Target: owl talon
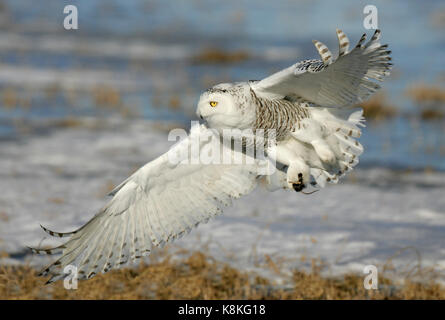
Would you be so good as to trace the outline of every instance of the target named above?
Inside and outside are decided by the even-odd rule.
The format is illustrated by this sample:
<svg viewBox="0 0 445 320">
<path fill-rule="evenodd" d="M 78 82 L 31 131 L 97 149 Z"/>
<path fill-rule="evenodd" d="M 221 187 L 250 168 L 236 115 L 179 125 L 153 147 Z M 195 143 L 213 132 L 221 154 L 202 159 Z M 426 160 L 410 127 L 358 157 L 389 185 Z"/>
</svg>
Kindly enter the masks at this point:
<svg viewBox="0 0 445 320">
<path fill-rule="evenodd" d="M 293 183 L 292 185 L 293 189 L 297 192 L 301 192 L 306 186 L 304 184 L 298 183 Z"/>
<path fill-rule="evenodd" d="M 292 184 L 293 189 L 297 192 L 301 192 L 306 186 L 303 181 L 303 175 L 304 174 L 300 173 L 298 175 L 298 182 Z"/>
</svg>

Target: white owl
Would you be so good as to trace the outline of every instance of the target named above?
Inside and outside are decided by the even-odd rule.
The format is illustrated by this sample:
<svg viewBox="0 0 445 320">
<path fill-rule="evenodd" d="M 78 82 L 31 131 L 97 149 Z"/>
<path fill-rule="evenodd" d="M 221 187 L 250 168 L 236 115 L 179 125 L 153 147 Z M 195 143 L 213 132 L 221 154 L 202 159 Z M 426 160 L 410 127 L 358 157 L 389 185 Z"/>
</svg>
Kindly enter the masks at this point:
<svg viewBox="0 0 445 320">
<path fill-rule="evenodd" d="M 44 228 L 51 236 L 71 237 L 66 243 L 51 249 L 31 249 L 38 253 L 62 253 L 61 257 L 42 271 L 40 275 L 51 275 L 50 282 L 63 278 L 65 265 L 77 266 L 79 279 L 88 279 L 100 272 L 106 272 L 150 253 L 151 249 L 188 233 L 192 228 L 218 214 L 236 198 L 251 192 L 256 186 L 259 179 L 264 176 L 269 189 L 282 188 L 299 192 L 311 188 L 324 187 L 327 182 L 334 183 L 358 163 L 358 157 L 363 151 L 362 145 L 355 140 L 362 134 L 359 128 L 363 121 L 361 109 L 354 111 L 349 108 L 361 102 L 378 89 L 379 85 L 372 80 L 381 80 L 388 75 L 392 64 L 387 45 L 379 44 L 380 30 L 376 31 L 370 41 L 365 44 L 365 33 L 354 49 L 348 52 L 349 40 L 341 30 L 337 30 L 339 45 L 339 55 L 335 60 L 327 47 L 318 41 L 313 41 L 322 60 L 306 60 L 295 64 L 260 81 L 220 84 L 201 94 L 196 114 L 208 124 L 193 126 L 189 136 L 160 157 L 146 164 L 113 190 L 108 204 L 88 222 L 79 229 L 69 233 L 57 233 Z M 274 139 L 265 137 L 265 153 L 269 164 L 274 166 L 273 174 L 264 175 L 256 157 L 250 156 L 252 161 L 241 164 L 226 164 L 204 163 L 196 158 L 187 163 L 182 161 L 172 162 L 171 155 L 190 150 L 194 142 L 198 141 L 199 150 L 204 150 L 206 145 L 229 150 L 231 160 L 239 153 L 247 154 L 215 139 L 199 139 L 204 136 L 223 136 L 226 129 L 274 130 Z M 199 159 L 204 151 L 198 151 Z"/>
</svg>

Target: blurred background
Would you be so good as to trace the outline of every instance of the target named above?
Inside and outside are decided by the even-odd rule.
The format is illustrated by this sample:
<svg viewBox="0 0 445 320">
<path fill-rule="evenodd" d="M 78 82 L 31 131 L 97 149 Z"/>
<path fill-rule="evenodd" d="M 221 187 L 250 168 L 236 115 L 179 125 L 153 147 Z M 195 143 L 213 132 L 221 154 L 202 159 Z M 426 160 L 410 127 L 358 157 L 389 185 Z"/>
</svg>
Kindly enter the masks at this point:
<svg viewBox="0 0 445 320">
<path fill-rule="evenodd" d="M 105 194 L 141 165 L 168 149 L 167 131 L 177 127 L 189 128 L 200 92 L 218 83 L 259 79 L 303 59 L 319 58 L 311 40 L 323 41 L 336 55 L 338 45 L 334 29 L 341 28 L 354 45 L 363 32 L 372 33 L 363 28 L 364 7 L 371 3 L 378 8 L 378 24 L 382 32 L 382 43 L 389 43 L 395 68 L 381 91 L 363 105 L 368 122 L 361 139 L 365 149 L 359 166 L 340 184 L 309 196 L 283 192 L 268 193 L 261 189 L 237 203 L 218 219 L 200 227 L 175 245 L 180 248 L 203 250 L 244 270 L 253 270 L 282 281 L 291 268 L 310 266 L 313 257 L 328 265 L 327 273 L 335 275 L 350 271 L 362 272 L 364 264 L 373 264 L 390 269 L 398 276 L 427 267 L 441 275 L 445 268 L 445 6 L 443 1 L 295 1 L 191 0 L 187 1 L 143 0 L 43 0 L 36 2 L 24 0 L 0 0 L 0 244 L 1 262 L 7 264 L 44 263 L 24 249 L 24 245 L 53 244 L 38 227 L 40 223 L 58 231 L 67 231 L 84 223 L 105 203 Z M 63 9 L 68 3 L 78 7 L 78 30 L 65 30 Z M 262 267 L 271 261 L 280 266 L 280 272 Z"/>
</svg>

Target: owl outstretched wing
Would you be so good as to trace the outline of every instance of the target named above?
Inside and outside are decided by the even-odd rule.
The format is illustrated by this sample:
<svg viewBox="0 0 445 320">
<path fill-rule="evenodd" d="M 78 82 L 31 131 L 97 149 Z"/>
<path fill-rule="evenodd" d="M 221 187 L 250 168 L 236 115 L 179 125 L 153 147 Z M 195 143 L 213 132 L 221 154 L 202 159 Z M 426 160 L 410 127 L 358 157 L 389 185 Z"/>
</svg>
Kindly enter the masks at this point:
<svg viewBox="0 0 445 320">
<path fill-rule="evenodd" d="M 357 104 L 365 100 L 380 87 L 374 80 L 382 81 L 384 77 L 388 75 L 392 65 L 390 55 L 391 51 L 387 50 L 388 46 L 380 44 L 379 39 L 381 34 L 380 30 L 376 30 L 370 41 L 365 44 L 366 34 L 363 35 L 354 49 L 348 52 L 349 40 L 341 30 L 337 29 L 337 35 L 339 42 L 339 54 L 337 59 L 333 59 L 333 55 L 325 45 L 318 41 L 313 41 L 320 55 L 322 60 L 306 60 L 295 64 L 264 79 L 251 85 L 257 95 L 265 97 L 275 96 L 288 97 L 299 97 L 323 107 L 345 107 Z"/>
<path fill-rule="evenodd" d="M 110 193 L 113 197 L 105 207 L 81 228 L 69 233 L 54 232 L 44 228 L 47 233 L 57 237 L 71 236 L 67 242 L 55 248 L 47 249 L 31 249 L 37 253 L 62 253 L 61 257 L 44 269 L 40 275 L 50 275 L 50 283 L 65 277 L 64 268 L 69 265 L 76 267 L 79 279 L 88 279 L 101 272 L 106 272 L 150 253 L 153 247 L 160 246 L 189 232 L 192 228 L 222 212 L 224 207 L 231 204 L 232 200 L 248 193 L 256 188 L 256 164 L 208 164 L 193 158 L 193 143 L 199 143 L 199 153 L 210 151 L 209 147 L 226 148 L 216 139 L 212 139 L 213 132 L 203 125 L 197 125 L 192 128 L 189 136 L 178 143 L 166 153 L 143 166 Z M 231 156 L 236 152 L 230 149 Z"/>
</svg>

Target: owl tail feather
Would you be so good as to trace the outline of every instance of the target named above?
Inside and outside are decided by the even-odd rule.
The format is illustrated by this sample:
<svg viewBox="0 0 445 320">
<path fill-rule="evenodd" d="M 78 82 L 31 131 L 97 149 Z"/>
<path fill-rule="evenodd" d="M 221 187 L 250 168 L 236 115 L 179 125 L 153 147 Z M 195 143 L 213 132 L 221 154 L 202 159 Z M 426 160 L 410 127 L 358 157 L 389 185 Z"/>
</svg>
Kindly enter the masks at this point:
<svg viewBox="0 0 445 320">
<path fill-rule="evenodd" d="M 363 153 L 364 149 L 357 139 L 361 136 L 361 131 L 360 126 L 364 126 L 364 120 L 362 108 L 347 115 L 347 111 L 343 109 L 325 109 L 323 116 L 323 122 L 326 126 L 329 133 L 324 139 L 326 143 L 335 156 L 335 160 L 331 163 L 327 163 L 323 162 L 310 166 L 310 172 L 315 181 L 314 185 L 321 187 L 325 186 L 327 182 L 336 184 L 341 176 L 342 177 L 348 172 L 352 170 L 359 162 L 359 156 Z"/>
</svg>

